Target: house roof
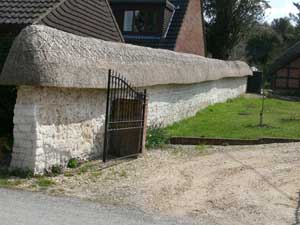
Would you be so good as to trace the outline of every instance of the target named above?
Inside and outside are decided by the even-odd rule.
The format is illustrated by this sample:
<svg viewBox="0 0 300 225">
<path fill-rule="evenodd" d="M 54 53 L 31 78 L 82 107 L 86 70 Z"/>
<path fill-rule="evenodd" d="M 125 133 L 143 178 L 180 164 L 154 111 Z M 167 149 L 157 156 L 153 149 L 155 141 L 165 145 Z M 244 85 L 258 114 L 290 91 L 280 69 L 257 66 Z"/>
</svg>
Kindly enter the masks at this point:
<svg viewBox="0 0 300 225">
<path fill-rule="evenodd" d="M 176 41 L 186 13 L 189 2 L 189 0 L 168 0 L 167 3 L 171 3 L 175 8 L 175 12 L 172 19 L 166 34 L 165 38 L 156 38 L 152 39 L 146 38 L 142 36 L 136 36 L 133 38 L 127 39 L 125 40 L 129 43 L 133 43 L 137 45 L 155 48 L 159 48 L 171 50 L 174 50 L 176 46 Z M 112 0 L 115 1 L 119 1 L 117 0 Z M 133 0 L 129 0 L 127 1 L 131 1 Z M 128 0 L 123 0 L 126 1 Z"/>
<path fill-rule="evenodd" d="M 272 74 L 274 73 L 288 64 L 297 58 L 300 57 L 300 42 L 299 42 L 294 45 L 286 50 L 280 57 L 276 59 L 272 65 L 271 65 L 269 73 Z"/>
<path fill-rule="evenodd" d="M 0 0 L 0 24 L 4 24 L 11 25 L 9 24 L 27 25 L 32 24 L 39 19 L 40 15 L 41 16 L 56 5 L 57 4 L 61 2 L 63 0 Z"/>
<path fill-rule="evenodd" d="M 125 42 L 116 22 L 107 0 L 0 0 L 0 33 L 13 33 L 17 34 L 25 27 L 32 24 L 42 24 L 64 31 L 78 35 L 92 37 L 104 40 L 110 41 Z"/>
</svg>

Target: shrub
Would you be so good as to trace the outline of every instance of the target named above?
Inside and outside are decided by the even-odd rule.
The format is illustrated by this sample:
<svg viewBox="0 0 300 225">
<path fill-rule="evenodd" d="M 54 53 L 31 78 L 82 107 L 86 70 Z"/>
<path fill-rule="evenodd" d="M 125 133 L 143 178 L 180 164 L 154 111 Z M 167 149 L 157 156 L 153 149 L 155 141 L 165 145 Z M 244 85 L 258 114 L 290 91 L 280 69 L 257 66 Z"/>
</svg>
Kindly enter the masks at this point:
<svg viewBox="0 0 300 225">
<path fill-rule="evenodd" d="M 71 158 L 73 159 L 70 159 L 67 165 L 68 168 L 75 168 L 79 167 L 79 163 L 77 159 Z"/>
<path fill-rule="evenodd" d="M 147 130 L 146 144 L 146 148 L 151 149 L 155 148 L 159 148 L 168 143 L 169 141 L 169 136 L 165 129 L 163 129 L 159 126 L 152 126 L 154 127 L 149 127 Z"/>
</svg>

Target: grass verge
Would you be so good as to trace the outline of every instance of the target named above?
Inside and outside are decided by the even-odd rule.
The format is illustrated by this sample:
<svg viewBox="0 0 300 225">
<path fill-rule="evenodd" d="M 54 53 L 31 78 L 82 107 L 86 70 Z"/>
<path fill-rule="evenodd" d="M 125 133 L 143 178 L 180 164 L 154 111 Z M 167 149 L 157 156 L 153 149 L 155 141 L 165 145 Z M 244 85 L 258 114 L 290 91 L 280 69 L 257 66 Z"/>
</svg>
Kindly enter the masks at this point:
<svg viewBox="0 0 300 225">
<path fill-rule="evenodd" d="M 14 170 L 10 171 L 7 169 L 0 169 L 0 187 L 9 188 L 15 187 L 21 184 L 24 180 L 32 177 L 33 175 L 33 173 L 31 171 L 27 170 Z"/>
<path fill-rule="evenodd" d="M 258 127 L 259 119 L 259 115 L 261 107 L 261 99 L 257 98 L 251 98 L 241 97 L 236 99 L 228 101 L 225 103 L 216 104 L 198 112 L 196 116 L 176 123 L 170 126 L 165 129 L 166 133 L 171 136 L 196 137 L 227 138 L 236 138 L 247 139 L 268 137 L 289 138 L 300 138 L 300 102 L 293 102 L 274 99 L 266 99 L 265 106 L 264 127 Z"/>
</svg>

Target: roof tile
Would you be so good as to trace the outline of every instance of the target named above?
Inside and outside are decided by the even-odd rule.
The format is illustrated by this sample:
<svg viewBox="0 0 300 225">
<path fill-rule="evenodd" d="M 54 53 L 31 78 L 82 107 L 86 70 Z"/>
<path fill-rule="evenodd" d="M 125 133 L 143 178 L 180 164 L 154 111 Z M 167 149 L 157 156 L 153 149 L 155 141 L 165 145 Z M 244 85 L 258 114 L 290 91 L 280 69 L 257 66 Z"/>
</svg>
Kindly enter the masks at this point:
<svg viewBox="0 0 300 225">
<path fill-rule="evenodd" d="M 53 7 L 58 3 L 62 1 L 63 0 L 0 0 L 0 23 L 3 24 L 23 24 L 25 25 L 34 23 L 36 19 L 44 13 L 49 9 Z"/>
</svg>

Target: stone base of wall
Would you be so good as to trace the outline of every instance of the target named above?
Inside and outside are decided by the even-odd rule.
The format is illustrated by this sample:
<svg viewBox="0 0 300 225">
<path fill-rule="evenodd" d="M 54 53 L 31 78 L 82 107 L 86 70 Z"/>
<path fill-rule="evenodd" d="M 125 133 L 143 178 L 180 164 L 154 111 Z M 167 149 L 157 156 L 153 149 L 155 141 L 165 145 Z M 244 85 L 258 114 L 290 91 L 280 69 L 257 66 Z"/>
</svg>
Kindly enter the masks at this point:
<svg viewBox="0 0 300 225">
<path fill-rule="evenodd" d="M 49 169 L 54 165 L 61 165 L 65 166 L 69 159 L 74 158 L 85 160 L 93 158 L 98 158 L 102 155 L 103 147 L 104 126 L 106 105 L 106 91 L 98 89 L 78 89 L 35 87 L 22 86 L 18 90 L 17 102 L 15 107 L 14 128 L 14 143 L 11 168 L 31 169 L 36 173 L 43 173 L 45 169 Z M 152 87 L 148 88 L 149 99 L 148 112 L 148 125 L 158 125 L 165 126 L 172 123 L 194 115 L 201 109 L 209 105 L 219 102 L 223 102 L 230 98 L 234 98 L 245 92 L 246 88 L 247 78 L 228 78 L 220 80 L 188 85 L 165 85 Z"/>
</svg>

